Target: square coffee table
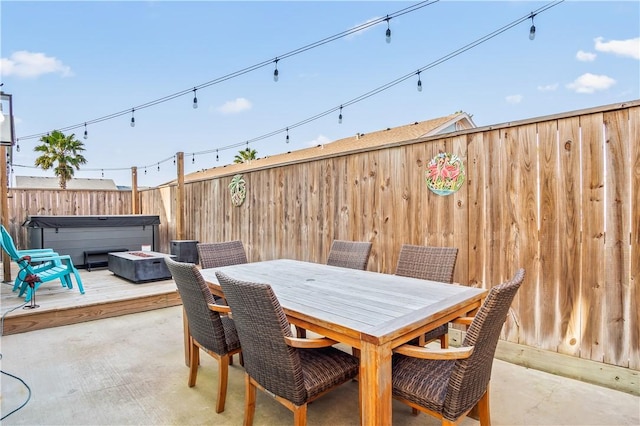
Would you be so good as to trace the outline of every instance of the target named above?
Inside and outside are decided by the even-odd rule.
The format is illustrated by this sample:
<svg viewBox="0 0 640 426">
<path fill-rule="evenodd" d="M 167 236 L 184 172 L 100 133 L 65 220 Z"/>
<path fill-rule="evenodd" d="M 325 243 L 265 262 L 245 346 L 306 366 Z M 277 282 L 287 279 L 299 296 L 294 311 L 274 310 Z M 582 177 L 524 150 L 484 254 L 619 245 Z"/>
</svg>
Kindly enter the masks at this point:
<svg viewBox="0 0 640 426">
<path fill-rule="evenodd" d="M 171 275 L 164 260 L 166 257 L 175 258 L 175 255 L 168 254 L 150 251 L 129 251 L 127 252 L 113 252 L 108 254 L 108 269 L 116 275 L 133 282 L 138 283 L 170 279 Z"/>
</svg>

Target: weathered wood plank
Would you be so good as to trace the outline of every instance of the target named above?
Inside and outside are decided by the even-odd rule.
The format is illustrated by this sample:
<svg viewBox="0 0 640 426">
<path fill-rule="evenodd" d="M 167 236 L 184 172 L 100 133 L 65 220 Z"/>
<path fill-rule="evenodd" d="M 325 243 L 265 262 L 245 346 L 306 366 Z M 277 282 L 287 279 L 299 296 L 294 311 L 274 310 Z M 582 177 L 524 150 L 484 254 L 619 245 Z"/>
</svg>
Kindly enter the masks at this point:
<svg viewBox="0 0 640 426">
<path fill-rule="evenodd" d="M 588 116 L 580 117 L 582 141 L 583 181 L 583 203 L 582 207 L 583 217 L 583 246 L 581 263 L 582 267 L 582 297 L 585 308 L 582 314 L 583 327 L 584 331 L 581 346 L 580 357 L 602 362 L 604 358 L 603 338 L 604 332 L 604 307 L 603 303 L 604 297 L 605 272 L 604 263 L 597 259 L 604 259 L 604 172 L 602 114 L 594 114 Z"/>
<path fill-rule="evenodd" d="M 630 154 L 631 174 L 630 207 L 632 215 L 631 225 L 630 266 L 630 278 L 628 291 L 629 313 L 627 324 L 629 331 L 629 345 L 630 349 L 629 360 L 629 368 L 640 371 L 640 212 L 640 107 L 635 107 L 629 110 L 629 136 Z"/>
<path fill-rule="evenodd" d="M 581 215 L 580 208 L 582 204 L 581 192 L 580 133 L 580 123 L 577 117 L 561 119 L 558 123 L 558 136 L 560 157 L 559 170 L 557 209 L 559 241 L 558 253 L 559 267 L 557 280 L 558 284 L 558 311 L 560 323 L 558 352 L 579 357 L 582 337 L 581 321 L 583 305 L 581 301 L 580 259 L 581 255 L 580 233 Z"/>
<path fill-rule="evenodd" d="M 623 366 L 628 366 L 629 360 L 629 310 L 630 304 L 628 291 L 630 280 L 629 273 L 630 219 L 630 146 L 624 142 L 629 140 L 629 123 L 628 110 L 604 113 L 606 174 L 605 189 L 605 221 L 606 225 L 604 265 L 605 269 L 604 294 L 605 298 L 604 323 L 605 332 L 603 336 L 604 356 L 605 363 Z M 622 336 L 615 336 L 608 331 L 616 328 L 622 330 Z"/>
</svg>

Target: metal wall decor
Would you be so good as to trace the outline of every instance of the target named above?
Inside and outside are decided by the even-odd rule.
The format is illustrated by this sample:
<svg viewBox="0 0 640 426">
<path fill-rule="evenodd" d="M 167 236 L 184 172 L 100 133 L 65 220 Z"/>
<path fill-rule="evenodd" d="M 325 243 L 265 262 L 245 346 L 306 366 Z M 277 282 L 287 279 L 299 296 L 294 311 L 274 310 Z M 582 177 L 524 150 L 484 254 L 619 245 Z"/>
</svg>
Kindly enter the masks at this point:
<svg viewBox="0 0 640 426">
<path fill-rule="evenodd" d="M 465 171 L 463 162 L 457 155 L 448 153 L 440 152 L 429 163 L 425 172 L 426 183 L 429 189 L 436 194 L 444 196 L 452 194 L 459 190 L 465 180 Z"/>
<path fill-rule="evenodd" d="M 242 174 L 235 174 L 230 183 L 229 188 L 231 196 L 231 201 L 234 206 L 238 207 L 242 205 L 246 197 L 246 183 L 244 179 Z"/>
</svg>

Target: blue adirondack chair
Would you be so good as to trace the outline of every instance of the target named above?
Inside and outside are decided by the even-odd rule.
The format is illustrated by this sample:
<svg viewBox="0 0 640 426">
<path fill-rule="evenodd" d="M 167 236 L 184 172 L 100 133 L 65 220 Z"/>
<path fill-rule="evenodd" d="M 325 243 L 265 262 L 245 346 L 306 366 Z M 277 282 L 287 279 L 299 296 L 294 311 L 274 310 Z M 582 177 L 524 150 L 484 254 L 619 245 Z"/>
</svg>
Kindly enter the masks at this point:
<svg viewBox="0 0 640 426">
<path fill-rule="evenodd" d="M 37 258 L 54 256 L 58 256 L 58 253 L 49 248 L 41 249 L 36 249 L 18 250 L 11 236 L 4 226 L 0 224 L 0 245 L 4 251 L 8 253 L 11 251 L 17 253 L 17 258 L 26 256 L 30 256 L 32 264 L 36 263 L 38 268 L 41 268 L 52 263 L 58 267 L 62 262 L 58 259 L 42 262 Z M 18 276 L 14 283 L 13 291 L 16 291 L 22 285 L 22 277 Z M 67 284 L 63 279 L 62 285 L 67 286 Z M 17 260 L 12 258 L 15 262 Z"/>
<path fill-rule="evenodd" d="M 20 296 L 26 293 L 25 301 L 30 301 L 33 293 L 42 283 L 59 279 L 64 287 L 73 288 L 71 275 L 72 273 L 75 277 L 80 293 L 84 295 L 84 290 L 80 276 L 69 255 L 57 255 L 52 250 L 48 256 L 45 252 L 35 253 L 35 258 L 28 255 L 20 256 L 11 237 L 3 226 L 2 228 L 2 247 L 12 260 L 16 262 L 20 269 L 14 285 L 14 290 L 20 288 Z M 34 284 L 33 288 L 29 286 L 25 279 L 29 275 L 37 275 L 38 279 Z M 37 260 L 41 264 L 35 265 L 30 263 Z M 9 235 L 9 239 L 5 238 L 5 235 Z"/>
</svg>

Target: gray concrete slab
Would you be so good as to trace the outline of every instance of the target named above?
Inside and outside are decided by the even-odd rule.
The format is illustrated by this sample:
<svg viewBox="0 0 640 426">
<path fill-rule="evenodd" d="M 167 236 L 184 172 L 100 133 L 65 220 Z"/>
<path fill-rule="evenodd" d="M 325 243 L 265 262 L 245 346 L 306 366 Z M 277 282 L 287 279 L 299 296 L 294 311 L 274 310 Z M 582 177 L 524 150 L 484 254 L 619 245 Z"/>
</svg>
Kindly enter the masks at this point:
<svg viewBox="0 0 640 426">
<path fill-rule="evenodd" d="M 243 368 L 236 363 L 230 370 L 226 410 L 220 414 L 215 413 L 217 373 L 216 364 L 212 358 L 203 354 L 196 387 L 187 387 L 188 370 L 184 363 L 182 340 L 182 307 L 173 307 L 101 320 L 1 337 L 2 371 L 20 377 L 31 388 L 31 398 L 25 406 L 2 421 L 3 425 L 191 425 L 199 424 L 242 425 L 244 396 Z M 640 425 L 640 397 L 521 367 L 496 360 L 494 364 L 491 393 L 492 418 L 494 425 Z M 354 425 L 358 423 L 358 383 L 350 382 L 311 404 L 308 413 L 309 425 Z M 259 392 L 254 425 L 285 425 L 293 423 L 292 413 L 263 393 Z M 28 396 L 26 388 L 18 380 L 2 374 L 1 412 L 3 417 L 22 404 Z M 394 401 L 393 416 L 395 425 L 435 425 L 439 422 L 423 414 L 413 417 L 408 407 Z M 461 425 L 477 425 L 477 421 L 467 418 Z"/>
</svg>

